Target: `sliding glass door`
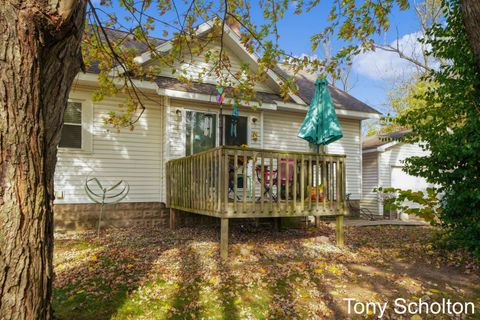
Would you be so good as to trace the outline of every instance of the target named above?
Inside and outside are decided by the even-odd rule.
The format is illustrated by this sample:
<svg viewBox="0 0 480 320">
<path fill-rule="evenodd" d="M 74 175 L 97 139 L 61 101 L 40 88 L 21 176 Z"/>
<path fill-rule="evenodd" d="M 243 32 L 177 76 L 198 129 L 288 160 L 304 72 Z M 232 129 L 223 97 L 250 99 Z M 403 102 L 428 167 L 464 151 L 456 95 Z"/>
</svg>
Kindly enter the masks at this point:
<svg viewBox="0 0 480 320">
<path fill-rule="evenodd" d="M 204 151 L 216 147 L 216 115 L 211 113 L 196 112 L 192 111 L 186 111 L 186 156 Z"/>
</svg>

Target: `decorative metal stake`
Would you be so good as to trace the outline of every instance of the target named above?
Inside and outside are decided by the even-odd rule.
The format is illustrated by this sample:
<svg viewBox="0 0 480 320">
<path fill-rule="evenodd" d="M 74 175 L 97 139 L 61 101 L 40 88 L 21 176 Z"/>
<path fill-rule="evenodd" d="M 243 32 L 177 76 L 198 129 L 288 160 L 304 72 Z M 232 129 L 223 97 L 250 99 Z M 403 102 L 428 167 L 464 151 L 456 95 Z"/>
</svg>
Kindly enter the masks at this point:
<svg viewBox="0 0 480 320">
<path fill-rule="evenodd" d="M 96 177 L 85 180 L 85 190 L 87 195 L 92 201 L 101 205 L 97 230 L 97 237 L 101 236 L 100 235 L 100 230 L 104 207 L 105 204 L 114 204 L 119 202 L 125 198 L 128 195 L 130 188 L 129 184 L 125 181 L 121 180 L 110 188 L 103 187 L 99 180 Z M 101 194 L 93 191 L 88 184 L 92 182 L 95 182 L 101 191 Z M 113 195 L 107 195 L 108 193 L 113 191 L 116 189 L 118 190 L 123 184 L 123 189 Z"/>
</svg>

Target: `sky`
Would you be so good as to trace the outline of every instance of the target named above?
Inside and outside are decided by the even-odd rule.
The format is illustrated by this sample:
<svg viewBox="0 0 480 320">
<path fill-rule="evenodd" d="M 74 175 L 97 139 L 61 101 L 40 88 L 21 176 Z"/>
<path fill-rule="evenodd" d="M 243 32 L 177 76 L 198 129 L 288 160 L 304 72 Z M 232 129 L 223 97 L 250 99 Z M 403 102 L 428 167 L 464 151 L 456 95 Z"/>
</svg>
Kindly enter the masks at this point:
<svg viewBox="0 0 480 320">
<path fill-rule="evenodd" d="M 412 74 L 415 70 L 411 63 L 400 58 L 397 54 L 380 50 L 363 54 L 354 58 L 352 66 L 351 76 L 353 87 L 348 93 L 384 113 L 388 111 L 385 105 L 388 91 L 394 82 L 405 78 Z M 305 54 L 322 56 L 323 52 L 321 48 L 315 52 L 311 52 L 309 39 L 311 30 L 320 30 L 323 25 L 321 21 L 323 15 L 319 12 L 298 16 L 292 15 L 287 18 L 279 30 L 281 47 L 290 49 L 294 54 L 299 55 Z M 399 47 L 407 53 L 419 54 L 418 40 L 420 28 L 413 9 L 401 12 L 396 9 L 390 16 L 390 30 L 376 39 L 379 44 L 392 44 L 396 45 L 398 40 Z M 332 46 L 339 45 L 338 41 L 332 39 Z M 328 1 L 324 1 L 327 6 Z"/>
<path fill-rule="evenodd" d="M 353 96 L 384 113 L 389 112 L 386 103 L 387 93 L 395 81 L 406 78 L 415 71 L 412 64 L 400 58 L 397 54 L 380 50 L 359 55 L 354 58 L 350 77 L 353 88 L 348 92 Z M 279 24 L 280 47 L 294 55 L 324 56 L 321 46 L 315 53 L 311 51 L 310 37 L 313 33 L 321 31 L 325 26 L 326 17 L 332 0 L 322 0 L 319 6 L 310 12 L 299 15 L 293 14 L 294 4 L 291 5 L 292 9 Z M 405 11 L 394 10 L 390 16 L 390 30 L 374 39 L 381 44 L 398 44 L 406 53 L 419 54 L 419 48 L 417 40 L 420 35 L 420 28 L 413 9 Z M 188 1 L 184 2 L 177 0 L 176 4 L 180 12 L 186 8 Z M 261 22 L 262 18 L 261 11 L 253 13 L 253 20 Z M 342 45 L 338 40 L 332 39 L 331 48 L 337 48 Z M 122 11 L 113 1 L 115 7 L 105 10 L 114 11 L 119 15 Z M 97 6 L 101 0 L 95 0 L 94 2 Z M 157 28 L 159 33 L 162 28 Z"/>
</svg>

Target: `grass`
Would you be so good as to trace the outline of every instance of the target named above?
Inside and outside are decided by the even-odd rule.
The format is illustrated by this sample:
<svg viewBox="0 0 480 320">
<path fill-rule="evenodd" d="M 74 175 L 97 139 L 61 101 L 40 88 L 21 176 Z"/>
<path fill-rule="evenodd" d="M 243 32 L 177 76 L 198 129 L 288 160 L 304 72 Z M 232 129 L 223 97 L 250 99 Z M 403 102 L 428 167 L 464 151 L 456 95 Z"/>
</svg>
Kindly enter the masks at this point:
<svg viewBox="0 0 480 320">
<path fill-rule="evenodd" d="M 326 225 L 319 229 L 290 230 L 279 233 L 266 229 L 233 229 L 229 263 L 221 263 L 218 254 L 218 231 L 214 228 L 184 228 L 174 232 L 162 229 L 145 229 L 111 230 L 98 240 L 93 233 L 57 236 L 54 261 L 56 274 L 53 301 L 56 318 L 69 320 L 136 319 L 326 319 L 347 317 L 344 298 L 351 297 L 366 301 L 385 301 L 400 297 L 408 299 L 421 296 L 435 301 L 447 296 L 457 301 L 474 301 L 478 308 L 480 301 L 478 267 L 465 253 L 444 253 L 433 248 L 430 241 L 435 229 L 422 227 L 404 227 L 392 226 L 347 228 L 347 247 L 340 249 L 333 244 L 334 232 L 332 226 Z M 386 318 L 394 317 L 391 309 Z"/>
</svg>

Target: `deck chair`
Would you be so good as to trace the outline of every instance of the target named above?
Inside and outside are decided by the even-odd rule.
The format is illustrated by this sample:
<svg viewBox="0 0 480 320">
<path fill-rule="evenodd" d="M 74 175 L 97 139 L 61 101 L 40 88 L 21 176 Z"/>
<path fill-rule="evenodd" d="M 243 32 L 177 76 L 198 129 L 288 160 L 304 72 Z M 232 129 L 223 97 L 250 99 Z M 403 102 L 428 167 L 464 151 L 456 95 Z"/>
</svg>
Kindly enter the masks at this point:
<svg viewBox="0 0 480 320">
<path fill-rule="evenodd" d="M 262 169 L 261 165 L 257 165 L 255 171 L 256 171 L 257 181 L 262 184 L 262 180 L 263 180 L 264 186 L 264 196 L 269 196 L 270 194 L 270 179 L 272 179 L 272 188 L 278 184 L 277 174 L 277 170 L 270 170 L 268 165 L 264 165 L 263 175 L 263 179 L 262 178 Z M 277 199 L 277 195 L 273 194 L 273 191 L 272 194 L 272 199 L 275 200 Z"/>
<path fill-rule="evenodd" d="M 362 219 L 373 221 L 382 219 L 382 217 L 378 215 L 376 215 L 368 209 L 355 206 L 350 198 L 351 194 L 350 193 L 346 195 L 346 200 L 348 208 L 350 213 L 355 216 L 359 216 Z"/>
</svg>

